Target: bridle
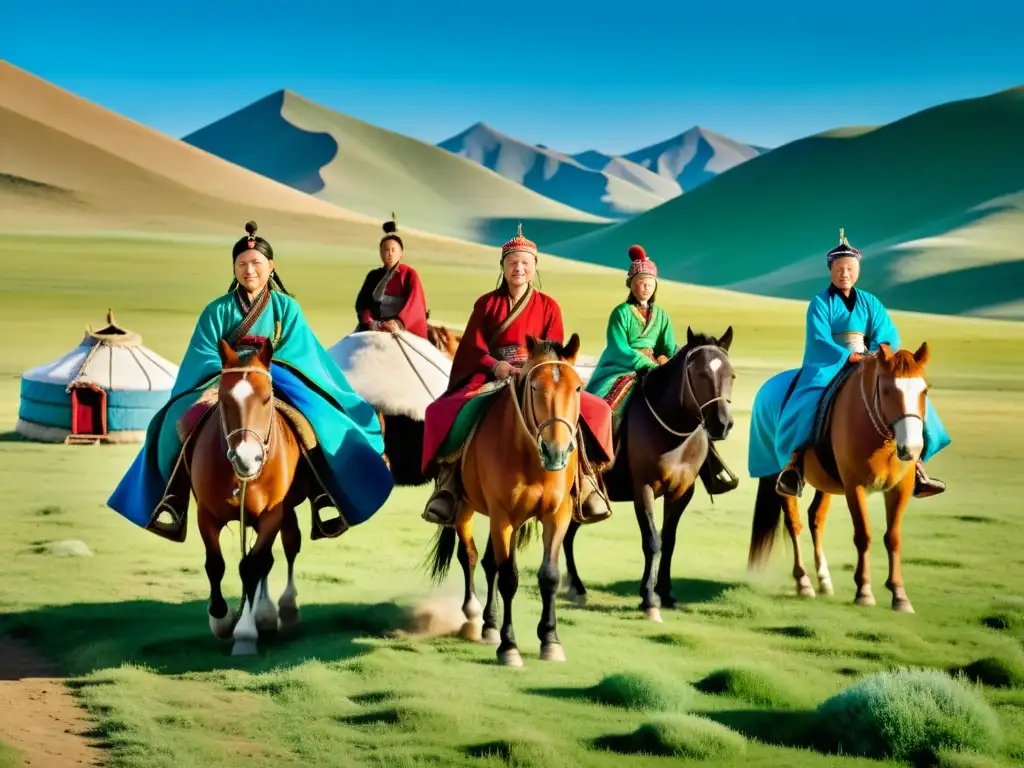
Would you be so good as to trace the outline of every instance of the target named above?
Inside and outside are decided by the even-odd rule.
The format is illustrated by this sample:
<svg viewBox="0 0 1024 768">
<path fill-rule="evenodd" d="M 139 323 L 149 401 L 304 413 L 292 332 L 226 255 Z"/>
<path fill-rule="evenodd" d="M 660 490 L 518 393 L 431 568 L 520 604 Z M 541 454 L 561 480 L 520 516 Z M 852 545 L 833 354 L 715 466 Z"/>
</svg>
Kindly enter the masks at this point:
<svg viewBox="0 0 1024 768">
<path fill-rule="evenodd" d="M 877 354 L 872 354 L 876 361 L 875 383 L 870 401 L 865 390 L 866 367 L 860 368 L 860 392 L 863 404 L 873 426 L 886 443 L 892 442 L 895 438 L 895 426 L 900 422 L 910 418 L 915 418 L 923 422 L 923 417 L 916 413 L 905 412 L 890 422 L 887 427 L 881 404 L 880 386 L 881 376 L 877 369 L 878 361 Z"/>
<path fill-rule="evenodd" d="M 220 424 L 227 448 L 226 456 L 234 469 L 234 461 L 237 456 L 236 452 L 232 447 L 231 439 L 237 435 L 248 433 L 256 437 L 259 442 L 261 450 L 259 461 L 259 467 L 255 475 L 244 478 L 238 477 L 239 481 L 243 483 L 255 481 L 261 473 L 269 455 L 274 433 L 275 415 L 273 394 L 272 396 L 269 422 L 264 434 L 243 426 L 229 432 L 223 407 L 219 407 Z M 225 368 L 221 371 L 222 375 L 226 373 L 254 373 L 266 376 L 268 380 L 272 385 L 272 376 L 269 370 L 261 367 L 247 366 Z"/>
<path fill-rule="evenodd" d="M 536 411 L 532 394 L 532 390 L 529 385 L 534 373 L 543 366 L 562 366 L 575 372 L 574 368 L 569 362 L 552 360 L 539 362 L 532 366 L 525 376 L 520 379 L 523 389 L 521 402 L 515 391 L 514 377 L 509 377 L 508 382 L 513 388 L 511 393 L 516 404 L 521 424 L 536 444 L 538 452 L 542 452 L 543 439 L 542 434 L 545 429 L 555 423 L 562 423 L 568 427 L 571 435 L 569 453 L 576 449 L 575 437 L 577 426 L 565 418 L 557 415 L 546 419 L 538 423 L 536 417 Z M 529 410 L 530 420 L 534 422 L 535 426 L 532 430 L 527 423 L 526 415 Z M 581 393 L 577 391 L 577 414 L 580 409 Z"/>
<path fill-rule="evenodd" d="M 697 416 L 699 423 L 695 429 L 687 432 L 680 431 L 672 428 L 659 416 L 648 397 L 645 378 L 641 383 L 641 391 L 649 411 L 660 426 L 666 431 L 675 436 L 686 438 L 695 433 L 698 429 L 705 428 L 704 410 L 707 406 L 719 401 L 731 403 L 730 399 L 720 395 L 711 398 L 697 408 Z M 694 403 L 698 402 L 695 390 L 692 382 L 690 366 L 691 357 L 700 350 L 707 349 L 712 350 L 723 356 L 728 364 L 729 360 L 727 351 L 714 344 L 704 344 L 688 349 L 683 362 L 684 396 L 684 403 L 688 393 Z"/>
</svg>

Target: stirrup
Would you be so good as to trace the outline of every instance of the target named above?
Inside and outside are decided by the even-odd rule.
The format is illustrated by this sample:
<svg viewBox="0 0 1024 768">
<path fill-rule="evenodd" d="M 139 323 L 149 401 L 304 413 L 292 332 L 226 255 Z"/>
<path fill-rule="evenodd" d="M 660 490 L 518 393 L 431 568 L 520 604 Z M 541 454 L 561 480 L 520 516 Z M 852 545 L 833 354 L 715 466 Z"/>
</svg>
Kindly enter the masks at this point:
<svg viewBox="0 0 1024 768">
<path fill-rule="evenodd" d="M 922 468 L 915 471 L 915 480 L 913 494 L 913 498 L 926 498 L 941 494 L 946 490 L 946 486 L 945 482 L 934 478 L 929 478 Z"/>
<path fill-rule="evenodd" d="M 161 537 L 177 543 L 182 543 L 186 540 L 187 532 L 187 505 L 184 512 L 179 514 L 169 501 L 175 497 L 171 495 L 164 497 L 158 505 L 147 527 L 148 530 Z M 172 518 L 170 522 L 160 521 L 160 516 L 166 512 Z"/>
<path fill-rule="evenodd" d="M 573 506 L 573 518 L 582 525 L 594 524 L 607 519 L 612 515 L 612 510 L 610 500 L 602 490 L 595 477 L 581 473 L 579 496 Z M 588 485 L 591 491 L 583 498 L 582 489 Z"/>
<path fill-rule="evenodd" d="M 788 465 L 779 475 L 776 484 L 775 489 L 778 494 L 783 496 L 799 498 L 802 494 L 804 486 L 804 479 L 801 472 L 794 465 Z M 783 481 L 788 472 L 796 475 L 796 482 L 795 487 L 790 487 Z"/>
<path fill-rule="evenodd" d="M 327 493 L 322 493 L 309 500 L 312 514 L 312 521 L 310 538 L 313 540 L 337 538 L 349 528 L 339 508 L 337 517 L 324 521 L 320 514 L 320 510 L 327 508 L 334 508 L 333 503 Z"/>
</svg>

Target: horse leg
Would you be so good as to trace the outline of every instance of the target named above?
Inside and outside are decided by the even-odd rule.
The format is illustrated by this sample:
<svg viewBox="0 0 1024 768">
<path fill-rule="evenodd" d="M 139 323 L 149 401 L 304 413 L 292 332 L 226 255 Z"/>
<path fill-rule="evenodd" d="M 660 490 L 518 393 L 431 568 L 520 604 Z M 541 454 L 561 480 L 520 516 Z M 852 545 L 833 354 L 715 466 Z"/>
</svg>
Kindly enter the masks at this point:
<svg viewBox="0 0 1024 768">
<path fill-rule="evenodd" d="M 793 576 L 796 581 L 797 592 L 798 596 L 812 598 L 816 595 L 806 570 L 799 539 L 803 526 L 800 517 L 798 499 L 793 497 L 781 497 L 785 514 L 785 524 L 792 543 L 794 559 Z"/>
<path fill-rule="evenodd" d="M 864 606 L 872 606 L 876 605 L 872 590 L 869 563 L 869 549 L 871 539 L 867 505 L 867 495 L 865 489 L 860 486 L 854 486 L 846 489 L 846 497 L 852 520 L 854 531 L 854 543 L 858 552 L 858 560 L 854 577 L 857 588 L 855 603 Z"/>
<path fill-rule="evenodd" d="M 457 556 L 464 573 L 464 602 L 462 608 L 466 620 L 460 629 L 460 637 L 473 641 L 481 640 L 482 621 L 481 623 L 482 607 L 475 593 L 474 579 L 478 558 L 478 552 L 473 535 L 474 512 L 462 510 L 458 516 L 455 527 L 459 538 Z"/>
<path fill-rule="evenodd" d="M 251 550 L 240 560 L 239 571 L 243 587 L 243 609 L 233 633 L 234 643 L 232 655 L 253 655 L 257 653 L 258 628 L 257 623 L 257 609 L 264 595 L 266 576 L 272 568 L 274 559 L 272 552 L 273 544 L 281 527 L 283 516 L 283 505 L 279 505 L 259 516 L 257 539 Z"/>
<path fill-rule="evenodd" d="M 820 592 L 825 595 L 834 595 L 834 590 L 830 573 L 825 555 L 823 551 L 823 532 L 831 501 L 831 495 L 817 490 L 808 511 L 809 523 L 811 530 L 818 583 Z"/>
<path fill-rule="evenodd" d="M 652 621 L 661 622 L 660 599 L 654 589 L 657 576 L 660 547 L 660 538 L 654 520 L 654 506 L 655 500 L 652 488 L 644 484 L 638 498 L 634 502 L 634 508 L 640 531 L 645 564 L 639 592 L 642 599 L 639 609 L 644 610 Z"/>
<path fill-rule="evenodd" d="M 691 485 L 679 498 L 670 500 L 666 495 L 664 502 L 664 517 L 661 538 L 661 554 L 657 578 L 656 590 L 662 607 L 671 609 L 678 605 L 672 589 L 672 579 L 671 572 L 672 560 L 676 543 L 678 526 L 684 513 L 694 494 L 695 486 Z"/>
<path fill-rule="evenodd" d="M 483 611 L 483 626 L 481 634 L 481 642 L 493 645 L 500 645 L 500 637 L 497 622 L 497 607 L 495 599 L 496 594 L 495 589 L 498 570 L 490 535 L 489 536 L 482 563 L 487 584 L 487 594 L 486 601 Z"/>
<path fill-rule="evenodd" d="M 889 557 L 889 576 L 885 585 L 892 592 L 892 609 L 899 612 L 914 613 L 914 610 L 906 594 L 903 583 L 901 564 L 901 524 L 903 515 L 914 488 L 914 473 L 908 471 L 907 478 L 896 487 L 885 492 L 887 530 L 884 538 Z"/>
<path fill-rule="evenodd" d="M 295 628 L 300 622 L 299 609 L 297 605 L 297 590 L 294 579 L 294 563 L 301 549 L 301 533 L 294 507 L 288 507 L 285 512 L 281 530 L 282 546 L 286 557 L 288 570 L 287 585 L 280 597 L 278 602 L 281 630 L 289 630 Z"/>
<path fill-rule="evenodd" d="M 560 572 L 558 558 L 571 518 L 570 505 L 573 501 L 569 500 L 552 516 L 547 516 L 542 520 L 543 530 L 543 551 L 542 560 L 538 573 L 538 583 L 542 601 L 542 612 L 537 631 L 541 644 L 540 659 L 546 661 L 565 661 L 565 653 L 557 634 L 556 597 Z"/>
<path fill-rule="evenodd" d="M 214 636 L 223 639 L 230 637 L 235 616 L 230 612 L 221 590 L 221 583 L 225 573 L 225 563 L 221 549 L 220 538 L 224 523 L 217 519 L 204 506 L 199 506 L 197 514 L 198 527 L 206 550 L 205 568 L 210 585 L 210 594 L 208 608 L 208 616 L 210 629 Z"/>
<path fill-rule="evenodd" d="M 491 518 L 491 543 L 497 567 L 497 581 L 503 604 L 503 618 L 500 634 L 500 644 L 497 650 L 498 659 L 504 666 L 523 667 L 523 662 L 516 644 L 512 619 L 512 602 L 518 587 L 519 579 L 515 553 L 515 535 L 510 522 L 506 519 L 499 522 L 492 511 Z"/>
<path fill-rule="evenodd" d="M 579 576 L 574 559 L 574 543 L 575 537 L 581 526 L 577 521 L 571 520 L 563 542 L 567 568 L 566 577 L 568 584 L 566 598 L 580 607 L 584 607 L 587 602 L 586 589 Z"/>
</svg>

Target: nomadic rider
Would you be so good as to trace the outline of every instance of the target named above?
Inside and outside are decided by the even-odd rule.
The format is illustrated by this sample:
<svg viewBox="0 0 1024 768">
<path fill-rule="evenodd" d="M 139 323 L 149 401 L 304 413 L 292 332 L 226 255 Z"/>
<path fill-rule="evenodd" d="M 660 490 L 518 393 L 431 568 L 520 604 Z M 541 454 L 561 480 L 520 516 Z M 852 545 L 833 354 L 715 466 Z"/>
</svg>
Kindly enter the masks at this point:
<svg viewBox="0 0 1024 768">
<path fill-rule="evenodd" d="M 427 310 L 425 294 L 419 275 L 413 268 L 403 263 L 404 245 L 398 233 L 394 213 L 391 220 L 383 224 L 384 236 L 380 239 L 379 254 L 383 266 L 370 271 L 367 275 L 356 299 L 355 307 L 359 331 L 375 330 L 396 332 L 403 330 L 427 339 Z"/>
<path fill-rule="evenodd" d="M 317 448 L 307 456 L 316 464 L 309 496 L 314 510 L 313 538 L 332 537 L 370 518 L 384 503 L 393 488 L 392 476 L 383 455 L 383 439 L 375 410 L 356 394 L 309 327 L 297 301 L 287 293 L 275 269 L 273 249 L 268 241 L 256 235 L 256 222 L 248 222 L 245 235 L 235 243 L 232 252 L 234 279 L 227 292 L 206 305 L 199 318 L 167 403 L 151 420 L 143 447 L 107 504 L 132 522 L 166 538 L 179 542 L 185 540 L 191 484 L 183 449 L 199 424 L 182 417 L 194 407 L 207 414 L 222 368 L 218 344 L 223 338 L 246 360 L 268 339 L 273 345 L 272 375 L 274 396 L 301 412 L 316 432 Z M 318 510 L 334 506 L 340 516 L 323 523 Z"/>
<path fill-rule="evenodd" d="M 629 294 L 625 301 L 614 308 L 609 318 L 606 334 L 606 346 L 586 387 L 587 391 L 605 400 L 613 410 L 613 429 L 617 431 L 635 384 L 645 372 L 663 364 L 677 352 L 677 344 L 670 316 L 664 308 L 656 304 L 657 282 L 657 266 L 640 245 L 632 245 L 628 252 L 631 262 L 626 278 Z M 700 474 L 709 493 L 724 493 L 735 488 L 739 481 L 724 465 L 713 444 L 709 440 L 707 461 Z"/>
<path fill-rule="evenodd" d="M 536 245 L 523 236 L 521 224 L 516 236 L 502 246 L 500 261 L 503 275 L 497 289 L 482 296 L 477 300 L 452 365 L 448 391 L 426 408 L 422 469 L 428 478 L 436 472 L 436 485 L 422 516 L 427 521 L 443 525 L 454 524 L 459 499 L 462 494 L 458 460 L 465 441 L 471 430 L 482 418 L 493 398 L 480 395 L 477 391 L 487 382 L 515 376 L 527 360 L 526 337 L 531 335 L 539 339 L 563 343 L 565 339 L 561 310 L 556 301 L 533 286 L 538 256 Z M 581 462 L 581 523 L 595 523 L 610 517 L 611 507 L 598 486 L 595 465 L 608 465 L 614 458 L 611 435 L 611 410 L 603 400 L 581 391 L 580 420 L 584 438 L 577 443 L 587 451 L 587 462 Z"/>
<path fill-rule="evenodd" d="M 812 438 L 816 410 L 827 387 L 849 361 L 858 363 L 868 354 L 874 354 L 882 343 L 887 343 L 894 351 L 900 348 L 900 336 L 886 309 L 874 295 L 854 287 L 860 275 L 861 253 L 850 245 L 841 228 L 840 243 L 827 254 L 826 262 L 831 274 L 831 284 L 811 300 L 806 316 L 806 336 L 803 363 L 781 412 L 776 437 L 776 453 L 790 458 L 777 480 L 776 489 L 781 495 L 799 497 L 803 486 L 803 454 Z M 944 482 L 927 476 L 922 464 L 952 442 L 928 398 L 924 423 L 924 450 L 916 465 L 914 496 L 920 498 L 941 494 L 947 488 Z"/>
</svg>

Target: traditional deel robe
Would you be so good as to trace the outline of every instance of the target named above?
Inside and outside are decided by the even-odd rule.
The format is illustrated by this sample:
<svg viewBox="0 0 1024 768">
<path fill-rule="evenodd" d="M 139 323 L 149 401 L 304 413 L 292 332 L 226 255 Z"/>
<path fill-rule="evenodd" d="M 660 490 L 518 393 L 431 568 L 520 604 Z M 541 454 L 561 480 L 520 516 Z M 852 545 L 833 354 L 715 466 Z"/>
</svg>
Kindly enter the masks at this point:
<svg viewBox="0 0 1024 768">
<path fill-rule="evenodd" d="M 585 390 L 605 400 L 613 410 L 615 429 L 619 423 L 638 373 L 644 370 L 657 367 L 655 360 L 643 354 L 640 350 L 649 350 L 655 359 L 662 355 L 669 357 L 675 354 L 677 346 L 669 315 L 661 306 L 653 305 L 647 314 L 636 304 L 626 301 L 616 307 L 610 315 L 606 333 L 606 346 Z"/>
<path fill-rule="evenodd" d="M 854 351 L 874 353 L 882 343 L 888 343 L 894 351 L 900 347 L 900 336 L 886 309 L 876 297 L 866 291 L 854 289 L 849 298 L 845 297 L 832 285 L 812 298 L 806 316 L 806 336 L 804 358 L 788 397 L 783 404 L 776 395 L 756 399 L 752 421 L 766 428 L 776 420 L 774 464 L 764 452 L 756 450 L 753 438 L 750 444 L 749 464 L 760 472 L 770 466 L 774 467 L 772 474 L 781 471 L 795 451 L 806 448 L 812 436 L 816 409 L 824 392 Z M 926 461 L 950 443 L 950 438 L 929 399 L 926 405 L 924 432 L 925 444 L 921 459 Z M 757 413 L 757 408 L 778 408 L 782 409 L 774 420 L 771 415 Z M 781 384 L 779 377 L 775 377 L 772 391 Z"/>
<path fill-rule="evenodd" d="M 233 291 L 212 301 L 201 313 L 168 402 L 151 420 L 142 449 L 110 498 L 107 505 L 140 527 L 150 524 L 184 446 L 177 427 L 180 418 L 208 388 L 216 386 L 222 365 L 218 345 L 223 338 L 242 353 L 268 338 L 275 343 L 271 368 L 274 395 L 298 409 L 312 424 L 326 467 L 320 478 L 349 526 L 365 522 L 384 504 L 393 487 L 393 478 L 382 456 L 385 445 L 375 410 L 354 391 L 309 327 L 298 304 L 292 297 L 268 288 L 243 315 L 243 295 Z"/>
<path fill-rule="evenodd" d="M 475 304 L 451 368 L 448 392 L 426 408 L 424 432 L 423 470 L 427 472 L 433 462 L 456 453 L 462 446 L 473 426 L 479 422 L 498 390 L 479 391 L 484 384 L 495 379 L 491 370 L 501 360 L 520 367 L 527 361 L 526 336 L 532 335 L 539 339 L 564 343 L 564 330 L 560 308 L 554 300 L 531 286 L 513 308 L 506 288 L 500 288 L 479 298 Z M 605 456 L 590 456 L 592 462 L 612 461 L 611 410 L 603 400 L 587 392 L 581 392 L 581 422 Z"/>
<path fill-rule="evenodd" d="M 360 330 L 367 330 L 374 321 L 397 320 L 408 332 L 427 338 L 427 310 L 425 294 L 419 274 L 412 268 L 400 262 L 391 270 L 382 267 L 369 271 L 357 296 L 355 306 Z"/>
</svg>

